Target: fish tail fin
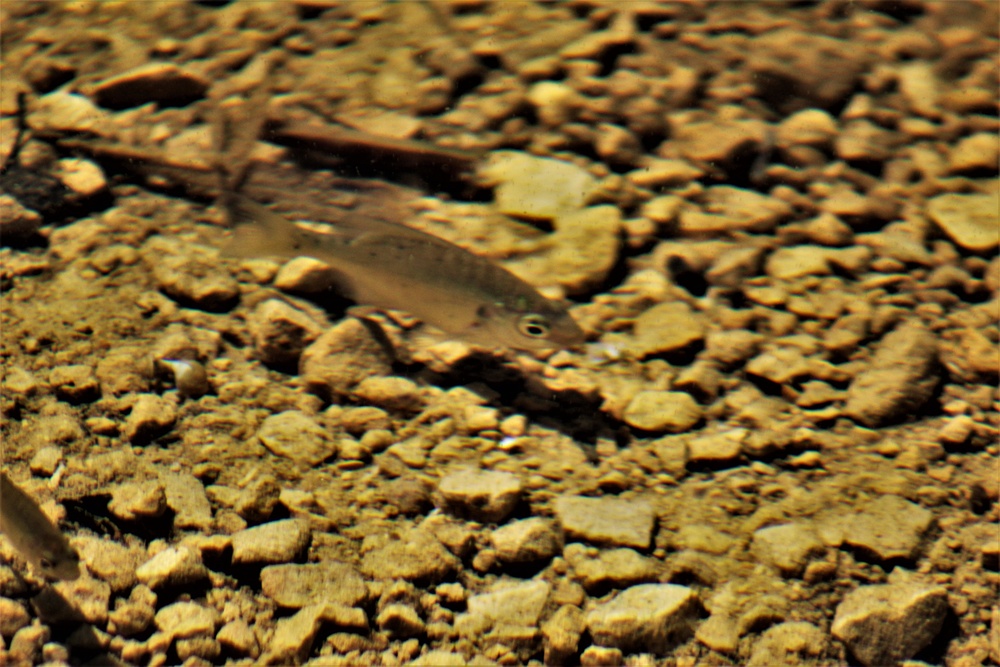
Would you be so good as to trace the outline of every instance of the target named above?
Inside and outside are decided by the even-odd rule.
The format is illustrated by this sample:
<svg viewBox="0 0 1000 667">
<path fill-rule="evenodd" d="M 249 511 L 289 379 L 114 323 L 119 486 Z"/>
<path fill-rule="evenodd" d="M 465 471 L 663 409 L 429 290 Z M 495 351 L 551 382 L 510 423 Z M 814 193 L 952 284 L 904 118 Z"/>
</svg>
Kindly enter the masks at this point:
<svg viewBox="0 0 1000 667">
<path fill-rule="evenodd" d="M 223 248 L 223 254 L 240 258 L 258 258 L 274 256 L 294 256 L 293 223 L 259 204 L 239 195 L 230 195 L 223 200 L 233 226 L 232 235 Z"/>
</svg>

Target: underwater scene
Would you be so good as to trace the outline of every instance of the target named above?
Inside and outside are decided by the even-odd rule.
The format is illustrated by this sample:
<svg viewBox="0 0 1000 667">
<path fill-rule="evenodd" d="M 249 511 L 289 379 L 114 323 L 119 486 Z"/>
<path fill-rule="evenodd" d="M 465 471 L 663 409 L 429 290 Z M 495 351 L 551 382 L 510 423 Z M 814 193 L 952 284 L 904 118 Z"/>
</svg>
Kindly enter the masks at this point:
<svg viewBox="0 0 1000 667">
<path fill-rule="evenodd" d="M 0 665 L 622 666 L 1000 666 L 1000 4 L 995 0 L 240 0 L 2 1 L 0 25 Z"/>
</svg>

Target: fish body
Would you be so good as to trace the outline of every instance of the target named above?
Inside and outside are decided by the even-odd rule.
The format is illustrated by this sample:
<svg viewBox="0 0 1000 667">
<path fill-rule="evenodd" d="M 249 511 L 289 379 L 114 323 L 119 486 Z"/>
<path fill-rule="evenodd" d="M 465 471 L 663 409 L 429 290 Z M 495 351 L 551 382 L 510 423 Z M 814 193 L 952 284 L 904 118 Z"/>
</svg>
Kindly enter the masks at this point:
<svg viewBox="0 0 1000 667">
<path fill-rule="evenodd" d="M 311 257 L 328 264 L 336 273 L 344 295 L 360 304 L 405 311 L 457 339 L 482 346 L 532 350 L 571 347 L 584 343 L 584 333 L 562 306 L 538 293 L 531 285 L 488 260 L 452 243 L 409 227 L 376 220 L 346 221 L 333 226 L 330 234 L 308 231 L 262 206 L 244 198 L 233 197 L 229 207 L 237 224 L 226 253 L 238 257 Z"/>
<path fill-rule="evenodd" d="M 46 578 L 52 580 L 73 580 L 79 577 L 79 556 L 62 533 L 52 523 L 33 499 L 10 480 L 4 472 L 0 471 L 0 531 L 12 544 L 18 552 Z"/>
</svg>

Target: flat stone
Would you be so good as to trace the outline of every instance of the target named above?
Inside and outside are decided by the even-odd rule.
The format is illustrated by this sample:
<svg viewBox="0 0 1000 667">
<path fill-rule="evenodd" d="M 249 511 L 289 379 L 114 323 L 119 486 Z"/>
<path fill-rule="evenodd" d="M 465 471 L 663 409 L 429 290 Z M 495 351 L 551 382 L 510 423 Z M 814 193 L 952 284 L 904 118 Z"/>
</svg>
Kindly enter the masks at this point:
<svg viewBox="0 0 1000 667">
<path fill-rule="evenodd" d="M 155 394 L 141 394 L 137 396 L 123 427 L 123 435 L 134 444 L 144 445 L 156 438 L 163 436 L 171 430 L 177 418 L 177 413 L 175 404 Z"/>
<path fill-rule="evenodd" d="M 408 581 L 437 583 L 451 576 L 459 569 L 460 561 L 445 548 L 429 531 L 418 528 L 391 535 L 387 534 L 370 535 L 364 539 L 361 549 L 363 554 L 360 569 L 364 575 L 377 580 L 396 579 L 404 579 Z"/>
<path fill-rule="evenodd" d="M 697 594 L 690 588 L 672 584 L 643 584 L 626 589 L 611 600 L 600 604 L 586 614 L 586 625 L 595 644 L 630 651 L 650 652 L 659 655 L 664 655 L 693 634 L 693 627 L 700 610 Z"/>
<path fill-rule="evenodd" d="M 348 396 L 357 384 L 368 377 L 389 375 L 392 370 L 392 360 L 384 347 L 364 324 L 355 318 L 347 318 L 326 331 L 302 352 L 299 364 L 299 370 L 309 390 L 323 397 L 333 397 Z"/>
<path fill-rule="evenodd" d="M 501 581 L 491 586 L 487 592 L 471 596 L 467 601 L 468 616 L 488 620 L 488 628 L 503 624 L 514 625 L 537 625 L 552 589 L 551 583 L 540 580 L 524 581 Z"/>
<path fill-rule="evenodd" d="M 811 558 L 824 555 L 826 548 L 815 531 L 807 525 L 793 523 L 762 528 L 754 532 L 751 551 L 758 559 L 775 567 L 786 576 L 800 576 Z"/>
<path fill-rule="evenodd" d="M 75 364 L 77 365 L 58 366 L 52 369 L 49 375 L 49 384 L 55 391 L 57 397 L 61 400 L 72 404 L 89 403 L 99 398 L 101 394 L 100 387 L 93 368 L 89 365 Z"/>
<path fill-rule="evenodd" d="M 150 480 L 145 482 L 127 482 L 113 488 L 111 500 L 108 505 L 108 510 L 115 516 L 126 521 L 134 521 L 141 518 L 159 517 L 167 510 L 166 494 L 162 483 L 157 480 Z"/>
<path fill-rule="evenodd" d="M 410 379 L 396 376 L 372 377 L 363 379 L 354 389 L 354 394 L 359 401 L 383 408 L 390 411 L 418 412 L 424 407 L 425 403 L 424 393 L 419 385 Z"/>
<path fill-rule="evenodd" d="M 938 344 L 936 336 L 914 318 L 905 321 L 883 337 L 868 368 L 855 376 L 848 388 L 844 414 L 867 427 L 877 427 L 918 415 L 920 408 L 931 398 L 940 378 L 938 366 Z"/>
<path fill-rule="evenodd" d="M 157 629 L 175 639 L 199 636 L 215 636 L 215 627 L 219 620 L 219 613 L 213 608 L 204 606 L 195 602 L 185 602 L 181 601 L 165 606 L 156 613 L 155 620 Z"/>
<path fill-rule="evenodd" d="M 233 553 L 232 560 L 234 564 L 249 563 L 287 563 L 294 560 L 308 547 L 311 535 L 308 523 L 304 520 L 292 519 L 285 519 L 264 524 L 243 530 L 232 536 Z"/>
<path fill-rule="evenodd" d="M 593 595 L 600 595 L 613 588 L 624 588 L 638 584 L 656 582 L 659 573 L 656 561 L 640 554 L 633 549 L 623 548 L 600 551 L 596 559 L 587 557 L 584 549 L 571 549 L 570 547 L 583 545 L 569 545 L 563 554 L 573 569 L 573 575 L 587 591 Z"/>
<path fill-rule="evenodd" d="M 248 321 L 248 327 L 254 343 L 254 348 L 260 360 L 269 365 L 282 365 L 297 364 L 303 350 L 323 332 L 320 325 L 303 312 L 278 299 L 269 299 L 257 306 Z"/>
<path fill-rule="evenodd" d="M 753 647 L 753 651 L 747 663 L 747 667 L 771 667 L 779 665 L 807 664 L 826 654 L 830 643 L 828 635 L 818 627 L 808 622 L 782 622 L 765 630 Z"/>
<path fill-rule="evenodd" d="M 985 171 L 996 175 L 1000 158 L 1000 140 L 995 133 L 981 132 L 961 139 L 949 152 L 948 160 L 949 170 L 953 173 L 976 172 Z M 994 208 L 995 215 L 1000 216 L 998 209 Z"/>
<path fill-rule="evenodd" d="M 236 619 L 225 624 L 216 635 L 216 639 L 222 647 L 238 655 L 248 657 L 252 659 L 259 655 L 259 645 L 252 629 L 247 622 L 242 619 Z"/>
<path fill-rule="evenodd" d="M 58 161 L 55 166 L 54 173 L 65 187 L 80 198 L 89 198 L 99 195 L 107 189 L 108 185 L 107 180 L 100 166 L 89 160 L 78 158 L 65 158 Z"/>
<path fill-rule="evenodd" d="M 307 414 L 296 410 L 290 410 L 267 417 L 261 424 L 257 432 L 257 437 L 264 446 L 275 455 L 287 458 L 307 466 L 312 467 L 326 460 L 336 457 L 337 445 L 326 429 Z"/>
<path fill-rule="evenodd" d="M 560 160 L 538 157 L 515 151 L 497 151 L 491 154 L 488 165 L 481 172 L 488 183 L 496 185 L 495 196 L 496 206 L 499 211 L 508 215 L 538 219 L 552 219 L 583 208 L 590 194 L 596 186 L 596 179 L 580 167 Z"/>
<path fill-rule="evenodd" d="M 300 608 L 310 605 L 331 602 L 350 607 L 356 606 L 367 598 L 368 592 L 363 579 L 357 571 L 349 564 L 331 561 L 324 561 L 319 563 L 271 565 L 264 568 L 260 573 L 262 592 L 281 606 L 289 608 Z"/>
<path fill-rule="evenodd" d="M 570 538 L 579 539 L 596 544 L 649 549 L 657 516 L 652 503 L 646 500 L 611 497 L 575 497 L 559 497 L 555 502 L 555 512 L 562 528 Z"/>
<path fill-rule="evenodd" d="M 747 435 L 746 429 L 733 429 L 728 431 L 704 436 L 692 439 L 687 444 L 687 461 L 692 463 L 713 464 L 735 460 L 741 455 L 743 443 Z"/>
<path fill-rule="evenodd" d="M 211 80 L 191 70 L 166 62 L 156 62 L 143 65 L 100 81 L 94 86 L 92 94 L 99 105 L 106 108 L 119 109 L 135 107 L 152 102 L 174 106 L 183 106 L 202 98 L 211 84 Z"/>
<path fill-rule="evenodd" d="M 862 586 L 847 594 L 838 606 L 831 628 L 831 634 L 845 643 L 855 659 L 866 666 L 897 664 L 913 657 L 932 642 L 939 632 L 949 611 L 948 594 L 943 587 L 914 582 L 900 582 L 881 585 Z"/>
<path fill-rule="evenodd" d="M 385 606 L 379 613 L 376 619 L 377 626 L 382 630 L 397 638 L 418 637 L 424 634 L 426 628 L 424 623 L 414 608 L 408 605 L 399 603 L 393 603 Z"/>
<path fill-rule="evenodd" d="M 704 411 L 691 395 L 685 392 L 657 391 L 641 391 L 634 396 L 625 409 L 622 419 L 630 426 L 645 431 L 679 433 L 689 430 L 701 420 Z"/>
<path fill-rule="evenodd" d="M 173 473 L 165 471 L 159 471 L 159 479 L 164 489 L 168 507 L 175 513 L 174 520 L 174 527 L 180 529 L 193 529 L 204 530 L 212 525 L 212 509 L 202 482 L 189 473 Z"/>
<path fill-rule="evenodd" d="M 455 515 L 489 523 L 496 523 L 501 521 L 512 512 L 523 492 L 523 483 L 519 477 L 510 473 L 494 471 L 468 469 L 448 474 L 439 483 L 436 498 L 441 509 Z"/>
<path fill-rule="evenodd" d="M 368 628 L 367 618 L 363 610 L 330 603 L 307 606 L 290 617 L 278 620 L 263 660 L 264 664 L 298 664 L 304 662 L 308 656 L 320 627 L 324 624 L 358 632 L 367 632 Z"/>
<path fill-rule="evenodd" d="M 863 507 L 861 512 L 845 521 L 844 542 L 883 562 L 899 559 L 913 560 L 918 556 L 923 536 L 935 521 L 933 513 L 897 495 L 883 495 Z"/>
<path fill-rule="evenodd" d="M 681 350 L 704 339 L 705 325 L 702 317 L 694 313 L 688 305 L 682 302 L 665 302 L 649 308 L 637 317 L 634 323 L 632 349 L 640 358 L 658 354 L 663 354 Z"/>
<path fill-rule="evenodd" d="M 984 253 L 996 249 L 1000 243 L 1000 198 L 996 193 L 988 194 L 970 194 L 948 193 L 930 199 L 927 203 L 927 214 L 957 245 L 967 250 Z"/>
<path fill-rule="evenodd" d="M 561 538 L 552 520 L 539 517 L 531 518 L 511 522 L 493 531 L 489 538 L 500 560 L 507 563 L 533 563 L 550 559 L 559 553 L 561 546 Z"/>
<path fill-rule="evenodd" d="M 209 572 L 202 562 L 200 553 L 188 547 L 182 546 L 166 548 L 138 567 L 135 572 L 138 580 L 152 589 L 195 584 L 207 578 Z"/>
<path fill-rule="evenodd" d="M 12 599 L 4 597 L 0 597 L 0 637 L 8 641 L 13 637 L 15 633 L 23 627 L 27 626 L 30 621 L 30 617 L 26 608 L 20 603 Z"/>
</svg>

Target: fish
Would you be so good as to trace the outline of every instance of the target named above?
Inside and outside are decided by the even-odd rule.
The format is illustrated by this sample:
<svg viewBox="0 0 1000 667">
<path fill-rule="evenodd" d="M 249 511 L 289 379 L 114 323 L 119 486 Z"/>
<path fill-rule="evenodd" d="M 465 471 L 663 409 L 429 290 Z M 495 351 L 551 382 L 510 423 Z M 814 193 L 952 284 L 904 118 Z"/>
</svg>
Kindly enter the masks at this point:
<svg viewBox="0 0 1000 667">
<path fill-rule="evenodd" d="M 540 294 L 533 286 L 489 260 L 448 241 L 407 226 L 369 218 L 345 220 L 330 226 L 330 233 L 310 231 L 242 195 L 233 195 L 224 201 L 235 225 L 223 252 L 230 257 L 248 258 L 309 256 L 326 264 L 336 273 L 338 286 L 343 295 L 361 306 L 404 311 L 454 339 L 488 348 L 507 348 L 517 350 L 548 350 L 578 347 L 585 341 L 585 334 L 563 305 Z"/>
<path fill-rule="evenodd" d="M 4 472 L 0 471 L 0 531 L 23 557 L 48 580 L 76 580 L 80 574 L 80 557 L 63 534 L 49 519 L 34 500 L 11 480 Z"/>
</svg>

